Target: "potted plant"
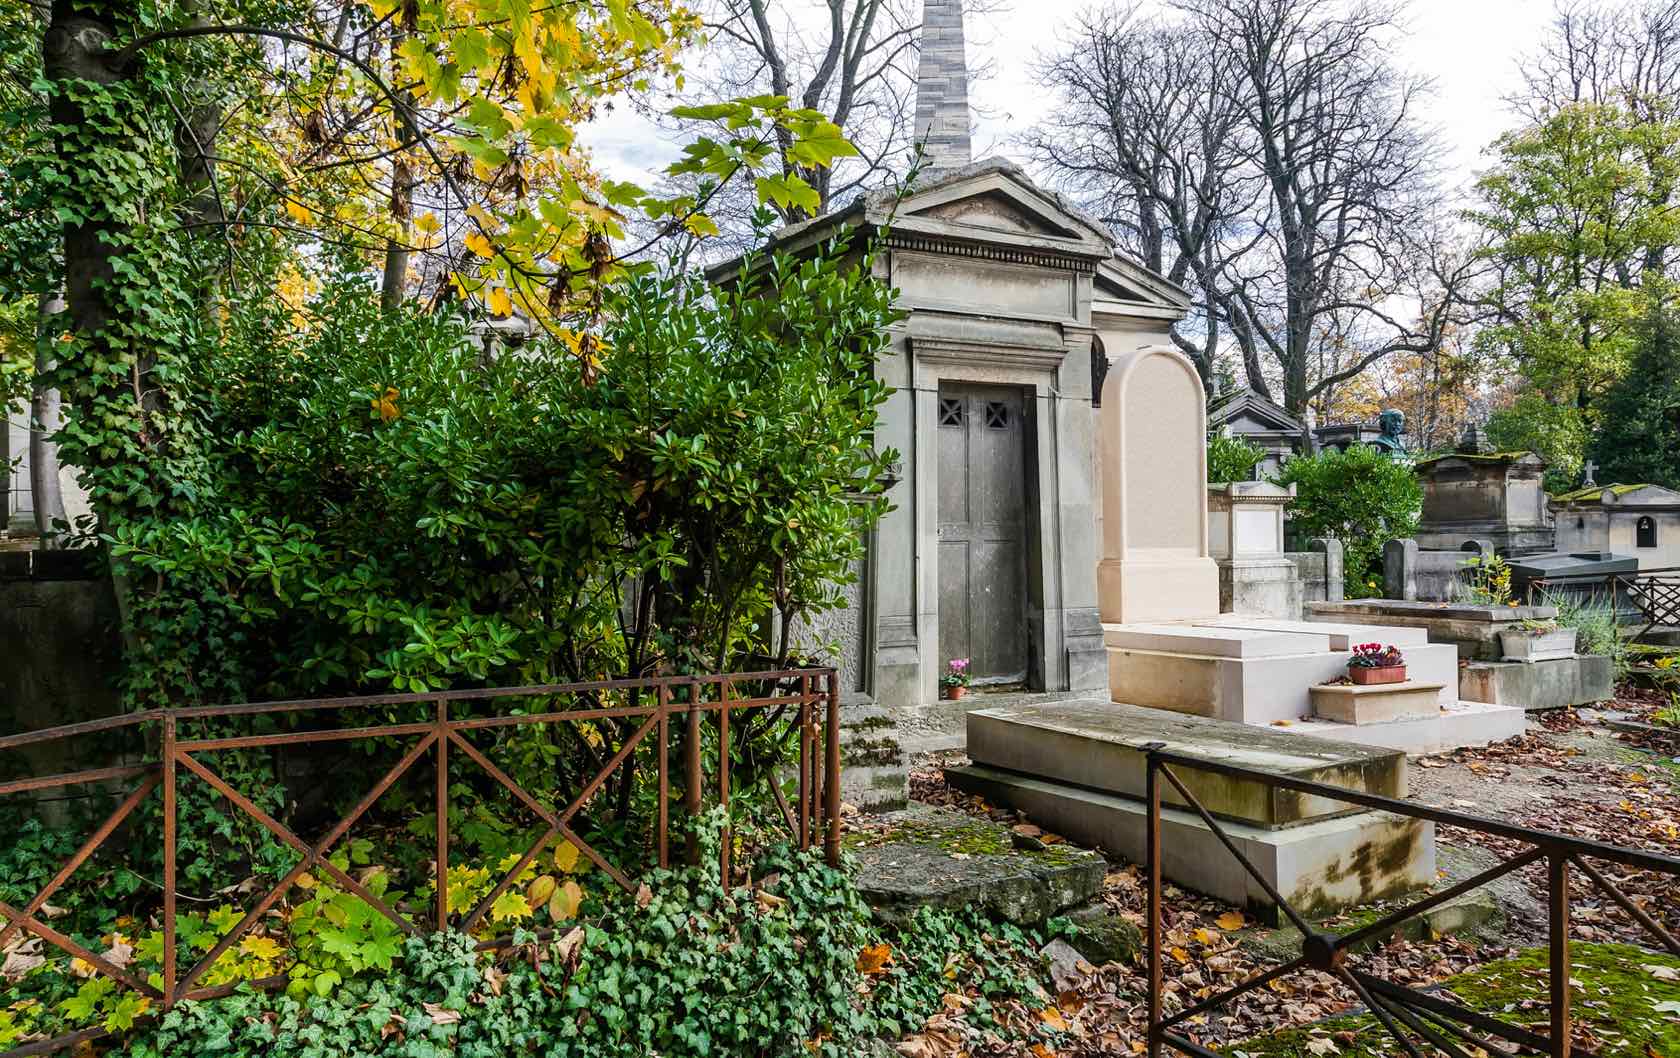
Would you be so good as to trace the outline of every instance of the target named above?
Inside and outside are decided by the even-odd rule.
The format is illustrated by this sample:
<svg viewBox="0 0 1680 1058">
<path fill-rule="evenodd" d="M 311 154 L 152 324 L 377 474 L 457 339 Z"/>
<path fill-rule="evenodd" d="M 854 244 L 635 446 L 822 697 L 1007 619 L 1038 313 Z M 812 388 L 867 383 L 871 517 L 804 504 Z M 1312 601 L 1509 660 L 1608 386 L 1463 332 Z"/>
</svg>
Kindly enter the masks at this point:
<svg viewBox="0 0 1680 1058">
<path fill-rule="evenodd" d="M 1562 626 L 1554 619 L 1527 619 L 1499 632 L 1503 657 L 1507 661 L 1530 662 L 1571 658 L 1575 656 L 1577 632 L 1574 628 Z"/>
<path fill-rule="evenodd" d="M 950 659 L 947 671 L 939 680 L 948 700 L 960 700 L 965 694 L 970 681 L 968 670 L 970 663 L 969 658 Z"/>
<path fill-rule="evenodd" d="M 1348 661 L 1348 675 L 1354 684 L 1363 685 L 1401 683 L 1407 679 L 1404 654 L 1395 646 L 1373 642 L 1355 645 L 1353 657 Z"/>
</svg>

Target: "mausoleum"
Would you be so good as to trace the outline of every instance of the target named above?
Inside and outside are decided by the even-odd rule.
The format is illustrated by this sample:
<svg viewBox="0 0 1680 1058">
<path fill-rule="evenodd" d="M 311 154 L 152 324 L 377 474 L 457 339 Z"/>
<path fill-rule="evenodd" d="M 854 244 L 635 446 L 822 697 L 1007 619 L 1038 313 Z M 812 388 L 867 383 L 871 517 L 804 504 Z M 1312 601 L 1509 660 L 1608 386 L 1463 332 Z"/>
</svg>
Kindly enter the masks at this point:
<svg viewBox="0 0 1680 1058">
<path fill-rule="evenodd" d="M 1111 357 L 1165 341 L 1190 304 L 1181 288 L 1118 254 L 1103 224 L 1036 184 L 1007 159 L 972 159 L 961 0 L 926 0 L 916 128 L 926 167 L 903 200 L 889 190 L 866 194 L 824 215 L 777 232 L 771 247 L 795 251 L 827 241 L 846 228 L 870 238 L 886 231 L 874 268 L 897 291 L 908 316 L 894 329 L 877 371 L 895 390 L 883 410 L 877 441 L 904 454 L 900 479 L 887 494 L 894 508 L 876 528 L 851 606 L 821 633 L 838 640 L 848 697 L 896 709 L 936 701 L 939 677 L 951 658 L 969 658 L 974 681 L 1053 691 L 1104 687 L 1106 666 L 1095 579 L 1101 518 L 1094 393 Z M 725 281 L 740 265 L 732 260 L 710 270 L 714 281 Z M 1200 423 L 1187 427 L 1183 444 L 1201 450 Z"/>
</svg>

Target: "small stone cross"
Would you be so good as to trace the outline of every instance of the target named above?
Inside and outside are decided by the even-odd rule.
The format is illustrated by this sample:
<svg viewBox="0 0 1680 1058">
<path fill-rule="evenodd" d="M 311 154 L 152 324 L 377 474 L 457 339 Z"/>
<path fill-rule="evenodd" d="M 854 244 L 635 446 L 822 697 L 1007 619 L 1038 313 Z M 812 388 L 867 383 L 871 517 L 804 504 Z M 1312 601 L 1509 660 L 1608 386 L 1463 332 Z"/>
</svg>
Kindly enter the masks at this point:
<svg viewBox="0 0 1680 1058">
<path fill-rule="evenodd" d="M 1593 460 L 1588 459 L 1584 464 L 1583 471 L 1582 487 L 1595 487 L 1597 484 L 1594 475 L 1597 467 Z"/>
</svg>

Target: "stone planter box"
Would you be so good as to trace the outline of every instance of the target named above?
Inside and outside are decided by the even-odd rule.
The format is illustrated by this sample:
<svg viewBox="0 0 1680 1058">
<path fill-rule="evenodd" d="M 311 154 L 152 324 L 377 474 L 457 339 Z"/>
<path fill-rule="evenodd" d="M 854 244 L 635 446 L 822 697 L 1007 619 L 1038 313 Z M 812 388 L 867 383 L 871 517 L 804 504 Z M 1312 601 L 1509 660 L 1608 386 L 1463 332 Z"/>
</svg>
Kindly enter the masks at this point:
<svg viewBox="0 0 1680 1058">
<path fill-rule="evenodd" d="M 1355 684 L 1362 686 L 1401 683 L 1406 681 L 1407 675 L 1406 665 L 1375 667 L 1351 666 L 1347 669 L 1350 680 Z"/>
<path fill-rule="evenodd" d="M 1504 660 L 1529 663 L 1543 661 L 1574 658 L 1577 633 L 1574 628 L 1560 628 L 1549 632 L 1531 632 L 1520 629 L 1505 630 L 1500 633 L 1500 641 Z"/>
</svg>

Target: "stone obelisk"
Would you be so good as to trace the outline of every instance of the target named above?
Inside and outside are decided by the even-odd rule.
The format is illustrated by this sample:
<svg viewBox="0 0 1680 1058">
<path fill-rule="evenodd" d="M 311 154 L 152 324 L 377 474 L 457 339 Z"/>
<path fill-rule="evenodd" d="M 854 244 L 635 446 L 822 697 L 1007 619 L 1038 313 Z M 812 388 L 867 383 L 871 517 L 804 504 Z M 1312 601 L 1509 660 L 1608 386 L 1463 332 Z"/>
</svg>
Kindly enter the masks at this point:
<svg viewBox="0 0 1680 1058">
<path fill-rule="evenodd" d="M 924 0 L 916 102 L 915 142 L 923 147 L 923 167 L 928 170 L 950 170 L 965 167 L 973 161 L 967 88 L 968 82 L 962 0 Z"/>
</svg>

